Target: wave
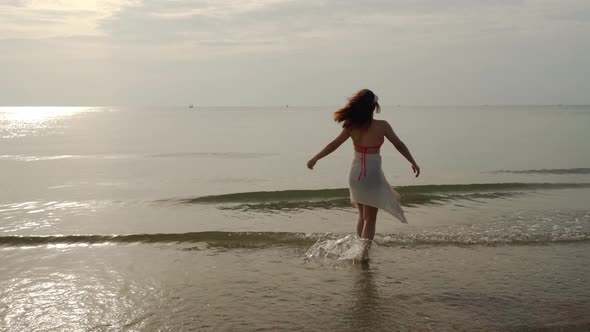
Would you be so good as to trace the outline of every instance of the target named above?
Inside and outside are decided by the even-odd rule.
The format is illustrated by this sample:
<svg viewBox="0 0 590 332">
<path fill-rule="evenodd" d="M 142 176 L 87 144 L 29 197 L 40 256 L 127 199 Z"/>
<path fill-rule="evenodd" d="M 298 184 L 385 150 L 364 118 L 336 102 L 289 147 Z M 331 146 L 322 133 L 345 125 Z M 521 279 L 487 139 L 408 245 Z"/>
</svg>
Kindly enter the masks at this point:
<svg viewBox="0 0 590 332">
<path fill-rule="evenodd" d="M 115 243 L 113 244 L 150 243 L 200 243 L 217 244 L 221 245 L 225 244 L 229 246 L 233 244 L 238 247 L 252 245 L 299 244 L 313 243 L 319 235 L 315 234 L 296 233 L 282 232 L 232 232 L 210 231 L 208 232 L 170 233 L 140 234 L 114 235 L 70 235 L 8 236 L 0 236 L 0 246 L 25 246 L 58 245 L 62 244 L 69 245 L 91 245 Z"/>
<path fill-rule="evenodd" d="M 275 246 L 285 246 L 308 247 L 316 243 L 342 239 L 342 235 L 327 233 L 256 232 L 226 232 L 213 231 L 207 232 L 148 234 L 111 235 L 62 235 L 40 236 L 0 236 L 0 247 L 20 247 L 66 245 L 131 244 L 135 243 L 146 244 L 180 244 L 201 243 L 211 247 L 236 248 L 259 248 Z M 376 236 L 375 241 L 379 246 L 389 247 L 410 246 L 466 246 L 481 245 L 486 246 L 509 245 L 536 245 L 590 241 L 590 233 L 571 229 L 558 233 L 554 232 L 541 234 L 519 233 L 510 234 L 468 233 L 459 232 L 455 233 L 428 232 L 420 233 L 401 233 Z"/>
<path fill-rule="evenodd" d="M 401 195 L 416 195 L 464 193 L 487 193 L 498 192 L 542 190 L 576 188 L 590 188 L 590 183 L 486 183 L 482 184 L 463 184 L 429 185 L 403 186 L 394 187 Z M 269 191 L 247 192 L 205 196 L 182 199 L 178 201 L 185 203 L 231 203 L 252 202 L 285 201 L 310 200 L 346 198 L 349 194 L 349 188 L 340 188 L 336 189 L 300 190 Z"/>
<path fill-rule="evenodd" d="M 218 158 L 239 159 L 243 159 L 258 158 L 279 155 L 276 153 L 259 153 L 237 152 L 181 152 L 177 153 L 166 153 L 149 155 L 149 157 L 156 158 L 164 158 L 195 157 L 213 157 Z"/>
<path fill-rule="evenodd" d="M 224 210 L 232 210 L 262 212 L 283 212 L 303 210 L 324 209 L 345 209 L 351 207 L 350 197 L 343 198 L 309 201 L 287 201 L 269 202 L 249 203 L 231 204 L 220 206 L 219 209 Z M 442 204 L 449 201 L 456 200 L 465 200 L 475 202 L 480 202 L 485 199 L 505 198 L 519 196 L 524 193 L 519 192 L 493 192 L 489 193 L 451 194 L 428 194 L 409 194 L 402 196 L 402 206 L 414 206 L 434 204 Z"/>
<path fill-rule="evenodd" d="M 19 155 L 0 155 L 0 160 L 26 162 L 48 161 L 65 160 L 100 159 L 127 159 L 150 158 L 188 158 L 205 157 L 223 159 L 249 159 L 275 156 L 279 154 L 267 153 L 230 152 L 181 152 L 177 153 L 168 153 L 144 155 L 121 154 L 103 155 Z"/>
<path fill-rule="evenodd" d="M 14 161 L 27 162 L 46 161 L 67 160 L 97 159 L 121 159 L 132 158 L 137 157 L 132 155 L 46 155 L 42 156 L 28 155 L 0 155 L 0 160 Z"/>
<path fill-rule="evenodd" d="M 277 211 L 291 211 L 295 210 L 349 208 L 350 204 L 348 187 L 338 189 L 296 190 L 248 192 L 157 201 L 161 202 L 173 202 L 183 204 L 220 204 L 220 209 L 227 210 L 258 211 L 272 212 Z M 590 183 L 490 183 L 486 184 L 463 184 L 404 186 L 394 188 L 401 194 L 401 203 L 405 206 L 414 206 L 432 204 L 442 204 L 449 201 L 456 200 L 480 201 L 486 199 L 498 199 L 519 196 L 531 191 L 576 188 L 590 188 Z"/>
<path fill-rule="evenodd" d="M 523 174 L 540 174 L 561 175 L 565 175 L 586 174 L 590 174 L 590 168 L 567 168 L 563 169 L 540 169 L 518 170 L 499 170 L 491 172 L 493 173 L 502 173 Z"/>
</svg>

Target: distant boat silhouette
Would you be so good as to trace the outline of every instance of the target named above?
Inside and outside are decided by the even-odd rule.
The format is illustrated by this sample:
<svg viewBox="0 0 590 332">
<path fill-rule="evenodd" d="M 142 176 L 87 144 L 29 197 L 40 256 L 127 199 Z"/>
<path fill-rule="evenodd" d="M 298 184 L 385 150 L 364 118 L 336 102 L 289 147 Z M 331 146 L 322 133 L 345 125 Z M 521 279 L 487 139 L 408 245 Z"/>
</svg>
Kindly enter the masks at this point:
<svg viewBox="0 0 590 332">
<path fill-rule="evenodd" d="M 192 108 L 190 109 L 194 108 L 194 106 L 192 103 L 190 106 L 189 104 L 189 108 Z"/>
</svg>

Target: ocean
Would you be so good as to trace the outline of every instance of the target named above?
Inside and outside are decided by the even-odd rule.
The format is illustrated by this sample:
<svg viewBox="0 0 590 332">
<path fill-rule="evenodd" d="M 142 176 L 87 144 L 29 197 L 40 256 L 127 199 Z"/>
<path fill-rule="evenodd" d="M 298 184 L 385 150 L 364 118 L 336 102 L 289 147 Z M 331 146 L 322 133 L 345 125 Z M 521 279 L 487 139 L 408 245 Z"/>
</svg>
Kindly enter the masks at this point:
<svg viewBox="0 0 590 332">
<path fill-rule="evenodd" d="M 353 149 L 350 141 L 308 171 L 305 163 L 339 133 L 339 126 L 332 121 L 332 107 L 0 107 L 0 331 L 590 331 L 590 106 L 557 106 L 385 106 L 377 118 L 388 120 L 420 165 L 423 173 L 416 179 L 408 162 L 387 142 L 382 149 L 384 174 L 400 193 L 409 224 L 402 224 L 386 213 L 378 213 L 377 232 L 368 263 L 352 259 L 358 252 L 358 240 L 354 237 L 357 213 L 349 201 L 347 184 Z"/>
</svg>

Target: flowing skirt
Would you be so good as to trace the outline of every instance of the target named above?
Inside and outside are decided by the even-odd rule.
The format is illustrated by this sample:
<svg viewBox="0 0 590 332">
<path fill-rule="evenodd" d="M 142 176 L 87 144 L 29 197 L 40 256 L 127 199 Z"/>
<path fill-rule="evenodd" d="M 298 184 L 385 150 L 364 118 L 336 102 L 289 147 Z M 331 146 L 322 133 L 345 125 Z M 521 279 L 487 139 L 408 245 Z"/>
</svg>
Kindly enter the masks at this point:
<svg viewBox="0 0 590 332">
<path fill-rule="evenodd" d="M 399 201 L 399 194 L 393 190 L 385 178 L 382 168 L 382 160 L 380 154 L 365 154 L 363 158 L 363 153 L 355 152 L 355 154 L 350 171 L 349 182 L 351 201 L 355 207 L 357 203 L 374 207 L 381 209 L 391 214 L 403 223 L 408 223 L 405 217 Z"/>
</svg>

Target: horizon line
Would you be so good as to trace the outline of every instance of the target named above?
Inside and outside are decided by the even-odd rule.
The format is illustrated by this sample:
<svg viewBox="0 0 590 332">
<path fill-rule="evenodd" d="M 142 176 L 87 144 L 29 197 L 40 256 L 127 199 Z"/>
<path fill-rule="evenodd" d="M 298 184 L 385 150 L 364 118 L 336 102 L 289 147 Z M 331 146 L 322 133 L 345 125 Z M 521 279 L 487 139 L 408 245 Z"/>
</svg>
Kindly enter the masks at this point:
<svg viewBox="0 0 590 332">
<path fill-rule="evenodd" d="M 265 105 L 197 105 L 193 104 L 181 105 L 59 105 L 55 104 L 43 105 L 30 105 L 22 104 L 20 105 L 0 105 L 0 108 L 7 108 L 36 107 L 40 108 L 47 107 L 68 107 L 93 108 L 138 107 L 154 108 L 159 107 L 188 108 L 193 105 L 193 108 L 278 108 L 276 107 L 285 108 L 302 108 L 309 107 L 313 108 L 324 107 L 332 107 L 339 108 L 343 105 L 303 105 L 287 104 Z M 550 104 L 389 104 L 381 105 L 381 107 L 516 107 L 590 107 L 590 103 L 584 104 L 575 103 L 573 104 L 559 103 L 553 104 Z"/>
</svg>

